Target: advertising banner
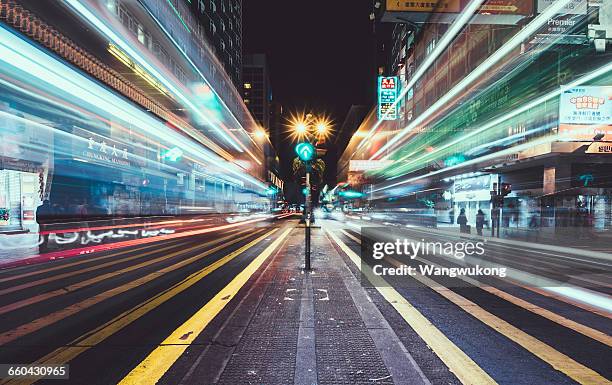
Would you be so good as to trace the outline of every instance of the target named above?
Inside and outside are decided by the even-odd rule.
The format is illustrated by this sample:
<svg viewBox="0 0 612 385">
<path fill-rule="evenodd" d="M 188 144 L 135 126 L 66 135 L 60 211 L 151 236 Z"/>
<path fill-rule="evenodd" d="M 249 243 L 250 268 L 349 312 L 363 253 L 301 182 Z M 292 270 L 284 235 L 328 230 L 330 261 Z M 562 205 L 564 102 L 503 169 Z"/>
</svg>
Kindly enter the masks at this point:
<svg viewBox="0 0 612 385">
<path fill-rule="evenodd" d="M 564 136 L 564 140 L 583 141 L 612 141 L 612 86 L 583 86 L 570 89 L 561 94 L 560 100 L 559 121 L 559 133 Z"/>
</svg>

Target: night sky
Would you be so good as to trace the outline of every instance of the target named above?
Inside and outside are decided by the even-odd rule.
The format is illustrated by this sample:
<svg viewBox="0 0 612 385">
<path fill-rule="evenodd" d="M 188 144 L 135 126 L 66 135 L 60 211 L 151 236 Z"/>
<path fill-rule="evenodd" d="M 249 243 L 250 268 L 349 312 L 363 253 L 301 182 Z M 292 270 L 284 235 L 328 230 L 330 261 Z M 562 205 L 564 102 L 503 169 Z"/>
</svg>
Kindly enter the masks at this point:
<svg viewBox="0 0 612 385">
<path fill-rule="evenodd" d="M 376 63 L 374 58 L 376 50 L 372 24 L 368 17 L 373 8 L 370 0 L 243 0 L 243 37 L 244 53 L 266 53 L 269 62 L 274 100 L 282 104 L 285 113 L 306 110 L 315 113 L 326 113 L 332 118 L 336 129 L 340 127 L 350 106 L 354 104 L 372 104 L 375 100 Z M 289 143 L 284 143 L 278 152 L 285 167 L 280 171 L 285 178 L 289 175 L 288 165 L 293 156 Z"/>
</svg>

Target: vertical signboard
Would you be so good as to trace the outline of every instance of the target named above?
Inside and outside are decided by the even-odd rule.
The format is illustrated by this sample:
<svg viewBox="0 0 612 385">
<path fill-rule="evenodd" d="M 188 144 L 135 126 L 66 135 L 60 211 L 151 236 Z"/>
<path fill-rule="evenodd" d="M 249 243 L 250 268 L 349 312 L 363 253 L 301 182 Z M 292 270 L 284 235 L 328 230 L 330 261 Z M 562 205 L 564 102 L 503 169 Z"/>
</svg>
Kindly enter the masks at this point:
<svg viewBox="0 0 612 385">
<path fill-rule="evenodd" d="M 380 76 L 378 80 L 378 118 L 384 120 L 396 120 L 398 116 L 396 103 L 399 91 L 398 76 L 388 77 Z"/>
</svg>

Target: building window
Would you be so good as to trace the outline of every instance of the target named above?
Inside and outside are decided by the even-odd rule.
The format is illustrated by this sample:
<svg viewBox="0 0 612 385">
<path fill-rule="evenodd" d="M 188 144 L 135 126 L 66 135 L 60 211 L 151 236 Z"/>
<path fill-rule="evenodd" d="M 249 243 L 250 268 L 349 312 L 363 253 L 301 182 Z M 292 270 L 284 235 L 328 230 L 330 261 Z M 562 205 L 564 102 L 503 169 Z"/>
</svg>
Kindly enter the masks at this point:
<svg viewBox="0 0 612 385">
<path fill-rule="evenodd" d="M 429 55 L 434 49 L 436 45 L 436 39 L 432 39 L 429 43 L 426 48 L 426 55 Z"/>
</svg>

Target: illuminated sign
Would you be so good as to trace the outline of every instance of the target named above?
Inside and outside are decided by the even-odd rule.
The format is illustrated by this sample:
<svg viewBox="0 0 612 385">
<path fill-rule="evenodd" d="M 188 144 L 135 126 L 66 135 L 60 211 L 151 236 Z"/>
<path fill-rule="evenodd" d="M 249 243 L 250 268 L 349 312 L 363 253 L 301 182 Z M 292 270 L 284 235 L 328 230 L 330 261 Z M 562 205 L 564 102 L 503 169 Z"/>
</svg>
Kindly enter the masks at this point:
<svg viewBox="0 0 612 385">
<path fill-rule="evenodd" d="M 386 11 L 405 12 L 438 12 L 445 13 L 450 12 L 454 13 L 461 11 L 461 4 L 460 0 L 418 1 L 414 0 L 410 1 L 400 0 L 387 0 L 386 5 Z"/>
<path fill-rule="evenodd" d="M 599 140 L 608 141 L 612 140 L 612 86 L 580 86 L 568 90 L 562 93 L 560 97 L 559 118 L 559 133 L 564 136 L 566 140 L 583 141 L 592 141 L 594 137 L 600 136 Z"/>
<path fill-rule="evenodd" d="M 349 171 L 369 171 L 378 170 L 390 166 L 394 162 L 391 160 L 349 160 Z"/>
<path fill-rule="evenodd" d="M 398 77 L 384 77 L 380 76 L 378 80 L 378 118 L 384 120 L 397 120 L 397 105 L 395 104 L 399 93 L 399 88 Z"/>
<path fill-rule="evenodd" d="M 525 15 L 530 16 L 533 12 L 533 5 L 532 1 L 528 0 L 514 0 L 510 1 L 506 0 L 489 0 L 479 8 L 479 14 L 502 15 L 506 14 L 511 15 Z"/>
</svg>

